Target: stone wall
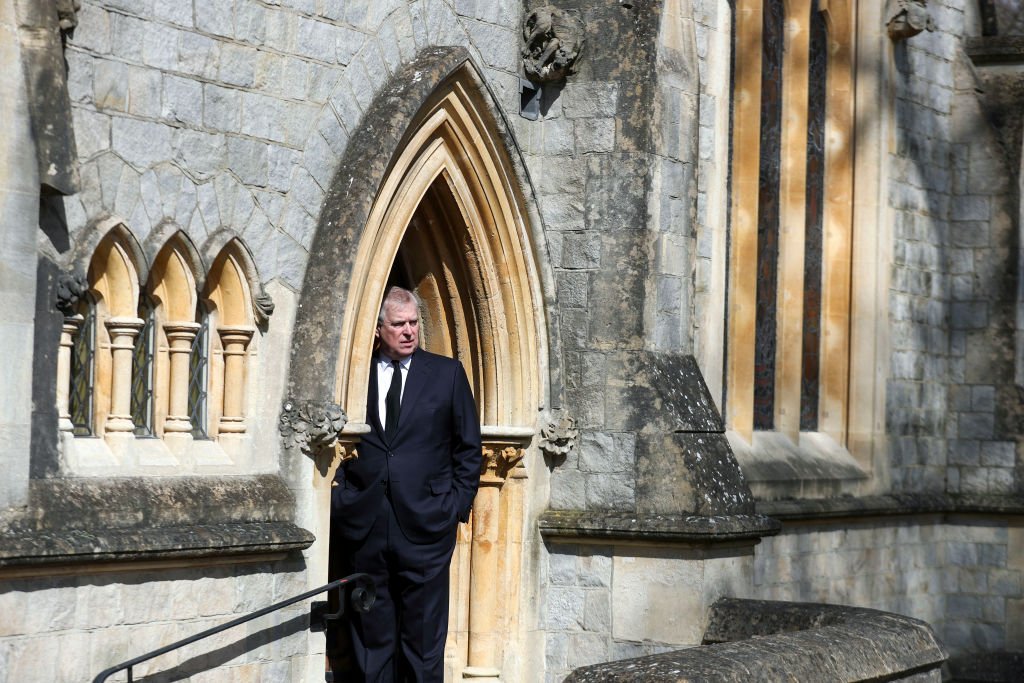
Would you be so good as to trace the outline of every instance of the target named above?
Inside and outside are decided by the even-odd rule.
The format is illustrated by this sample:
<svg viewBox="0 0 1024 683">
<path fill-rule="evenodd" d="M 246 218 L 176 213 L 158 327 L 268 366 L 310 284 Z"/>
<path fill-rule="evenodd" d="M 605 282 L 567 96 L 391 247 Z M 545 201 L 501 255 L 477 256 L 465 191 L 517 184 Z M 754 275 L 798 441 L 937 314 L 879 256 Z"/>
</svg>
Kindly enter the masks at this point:
<svg viewBox="0 0 1024 683">
<path fill-rule="evenodd" d="M 848 524 L 795 525 L 787 528 L 779 536 L 765 539 L 756 549 L 753 570 L 753 595 L 762 599 L 823 602 L 871 607 L 913 617 L 930 623 L 941 641 L 953 654 L 1024 647 L 1021 611 L 1024 604 L 1024 556 L 1021 551 L 1022 531 L 1011 523 L 964 519 L 944 523 L 936 519 L 874 520 Z"/>
<path fill-rule="evenodd" d="M 0 346 L 16 358 L 31 358 L 36 279 L 35 274 L 35 234 L 38 212 L 39 179 L 34 164 L 35 150 L 30 131 L 28 94 L 23 79 L 0 79 L 0 117 L 7 122 L 8 129 L 0 139 L 0 209 L 8 226 L 0 234 L 0 251 L 6 259 L 0 270 L 0 305 L 3 321 L 0 325 Z M 7 389 L 0 400 L 0 467 L 7 473 L 0 484 L 0 508 L 25 505 L 28 493 L 29 462 L 25 455 L 30 445 L 31 383 L 31 363 L 7 363 L 0 372 L 0 380 Z M 19 75 L 24 67 L 19 45 L 15 0 L 1 0 L 0 10 L 0 66 Z"/>
<path fill-rule="evenodd" d="M 711 549 L 680 546 L 637 546 L 582 543 L 558 543 L 548 545 L 550 554 L 543 585 L 547 585 L 542 625 L 546 634 L 545 650 L 546 682 L 559 683 L 571 670 L 601 662 L 649 655 L 700 644 L 711 604 L 721 595 L 738 596 L 746 594 L 753 563 L 749 551 L 716 551 Z"/>
<path fill-rule="evenodd" d="M 891 374 L 887 387 L 888 427 L 891 438 L 892 488 L 897 491 L 945 490 L 949 492 L 1007 494 L 1020 491 L 1016 479 L 1019 400 L 1015 386 L 1014 344 L 1017 255 L 1010 246 L 1016 242 L 1017 222 L 1013 181 L 1016 175 L 982 106 L 981 86 L 962 48 L 966 36 L 977 33 L 976 4 L 967 2 L 935 2 L 929 4 L 936 29 L 895 44 L 896 145 L 890 157 L 894 233 L 892 286 L 890 294 Z"/>
<path fill-rule="evenodd" d="M 0 606 L 4 619 L 0 621 L 0 682 L 90 680 L 102 670 L 228 621 L 240 613 L 256 610 L 305 590 L 305 567 L 293 562 L 282 564 L 263 563 L 201 568 L 153 569 L 128 573 L 88 573 L 5 580 Z M 315 680 L 315 673 L 323 671 L 323 637 L 308 631 L 308 604 L 301 603 L 140 665 L 133 670 L 136 680 L 145 675 L 148 680 L 263 680 L 286 681 Z M 110 680 L 125 680 L 123 672 Z"/>
</svg>

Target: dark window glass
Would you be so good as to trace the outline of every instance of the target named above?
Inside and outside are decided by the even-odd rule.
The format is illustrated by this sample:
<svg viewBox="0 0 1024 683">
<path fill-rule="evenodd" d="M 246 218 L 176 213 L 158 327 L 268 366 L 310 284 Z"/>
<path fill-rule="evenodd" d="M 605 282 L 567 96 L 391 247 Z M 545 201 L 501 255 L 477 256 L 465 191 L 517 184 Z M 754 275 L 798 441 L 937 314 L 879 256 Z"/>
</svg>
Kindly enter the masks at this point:
<svg viewBox="0 0 1024 683">
<path fill-rule="evenodd" d="M 768 430 L 774 428 L 774 394 L 776 355 L 776 310 L 780 207 L 779 199 L 780 183 L 782 112 L 782 70 L 784 47 L 784 8 L 782 0 L 769 0 L 765 3 L 763 17 L 761 131 L 758 213 L 758 245 L 753 416 L 755 429 Z"/>
<path fill-rule="evenodd" d="M 96 306 L 91 297 L 86 296 L 82 301 L 80 311 L 83 316 L 83 321 L 73 341 L 71 360 L 71 383 L 69 397 L 69 411 L 74 436 L 90 436 L 94 434 L 94 411 L 93 404 L 95 371 L 96 325 Z"/>
<path fill-rule="evenodd" d="M 190 354 L 190 366 L 188 396 L 188 410 L 194 438 L 201 439 L 208 439 L 207 420 L 209 338 L 209 317 L 205 310 L 200 309 L 199 319 L 202 323 L 193 342 Z"/>
<path fill-rule="evenodd" d="M 143 297 L 139 309 L 139 317 L 145 322 L 136 340 L 133 355 L 131 410 L 132 419 L 135 426 L 134 431 L 136 436 L 153 436 L 153 407 L 155 312 L 153 304 L 147 297 Z"/>
<path fill-rule="evenodd" d="M 819 10 L 819 0 L 812 0 L 810 26 L 806 196 L 803 321 L 800 427 L 802 431 L 816 431 L 818 427 L 820 364 L 822 272 L 825 164 L 825 136 L 827 89 L 827 28 L 824 16 Z"/>
</svg>

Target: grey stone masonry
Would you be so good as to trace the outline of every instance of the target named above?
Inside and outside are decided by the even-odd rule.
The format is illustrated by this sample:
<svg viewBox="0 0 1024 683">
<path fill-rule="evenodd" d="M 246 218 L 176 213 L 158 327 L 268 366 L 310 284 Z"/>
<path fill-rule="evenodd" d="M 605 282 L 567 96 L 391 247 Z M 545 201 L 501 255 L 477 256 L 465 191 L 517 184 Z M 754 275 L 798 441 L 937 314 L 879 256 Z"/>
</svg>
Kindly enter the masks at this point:
<svg viewBox="0 0 1024 683">
<path fill-rule="evenodd" d="M 585 58 L 564 85 L 544 87 L 540 121 L 514 120 L 513 125 L 534 178 L 557 286 L 566 407 L 584 432 L 579 449 L 551 474 L 551 504 L 554 509 L 679 514 L 736 514 L 751 504 L 749 491 L 724 436 L 721 421 L 691 354 L 699 115 L 698 51 L 693 16 L 663 16 L 660 2 L 643 11 L 634 5 L 585 2 L 574 4 L 590 35 L 615 36 L 615 40 L 589 41 Z M 662 44 L 661 22 L 682 20 L 682 37 Z M 692 421 L 688 411 L 696 410 L 709 419 Z"/>
<path fill-rule="evenodd" d="M 887 424 L 890 438 L 893 491 L 945 490 L 952 493 L 1005 495 L 1022 490 L 1016 478 L 1020 404 L 1014 378 L 1015 255 L 1005 248 L 1016 239 L 1017 217 L 1009 204 L 1015 195 L 1009 179 L 1014 176 L 983 110 L 979 84 L 962 46 L 969 18 L 961 1 L 928 3 L 937 29 L 896 44 L 896 150 L 891 159 L 890 202 L 893 212 L 894 239 L 890 311 L 892 350 L 887 395 Z"/>
<path fill-rule="evenodd" d="M 83 192 L 67 200 L 68 225 L 73 234 L 98 216 L 116 215 L 142 240 L 159 224 L 173 223 L 198 244 L 222 227 L 253 236 L 256 263 L 264 280 L 279 279 L 294 290 L 300 289 L 314 227 L 327 189 L 352 134 L 373 97 L 401 67 L 430 45 L 466 45 L 475 63 L 483 69 L 503 108 L 517 107 L 516 70 L 518 4 L 507 1 L 478 4 L 386 1 L 365 3 L 217 0 L 192 8 L 192 4 L 84 0 L 74 37 L 68 44 L 69 85 L 83 174 Z M 178 175 L 182 200 L 176 204 L 145 203 L 138 186 L 149 172 Z M 190 198 L 211 200 L 221 211 L 198 211 Z M 596 147 L 607 145 L 606 133 L 593 138 Z"/>
</svg>

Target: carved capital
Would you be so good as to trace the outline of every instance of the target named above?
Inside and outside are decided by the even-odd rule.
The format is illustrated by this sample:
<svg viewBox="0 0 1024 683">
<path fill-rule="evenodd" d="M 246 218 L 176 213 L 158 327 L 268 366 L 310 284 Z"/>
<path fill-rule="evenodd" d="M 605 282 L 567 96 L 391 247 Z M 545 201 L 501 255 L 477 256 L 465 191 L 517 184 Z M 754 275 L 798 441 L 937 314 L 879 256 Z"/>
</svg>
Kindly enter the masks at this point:
<svg viewBox="0 0 1024 683">
<path fill-rule="evenodd" d="M 56 294 L 56 307 L 67 316 L 73 315 L 75 306 L 87 294 L 89 287 L 86 275 L 79 273 L 62 273 L 57 281 Z"/>
<path fill-rule="evenodd" d="M 525 452 L 523 448 L 517 444 L 501 443 L 483 443 L 482 471 L 483 483 L 489 478 L 496 482 L 504 481 L 522 462 Z"/>
<path fill-rule="evenodd" d="M 284 402 L 279 420 L 279 431 L 284 441 L 286 448 L 297 449 L 309 456 L 313 456 L 326 449 L 334 447 L 342 430 L 347 422 L 347 416 L 341 407 L 335 403 L 318 401 L 300 401 L 290 398 Z"/>
<path fill-rule="evenodd" d="M 534 10 L 527 15 L 523 25 L 521 54 L 525 73 L 530 80 L 537 82 L 548 82 L 564 80 L 568 76 L 576 72 L 574 67 L 580 56 L 584 43 L 584 25 L 577 12 L 572 10 L 564 10 L 548 5 Z"/>
<path fill-rule="evenodd" d="M 925 30 L 933 31 L 935 27 L 934 22 L 927 8 L 927 0 L 889 0 L 886 10 L 886 24 L 890 39 L 897 41 L 912 37 Z"/>
<path fill-rule="evenodd" d="M 546 427 L 541 429 L 541 439 L 539 445 L 542 451 L 550 458 L 563 457 L 573 449 L 578 441 L 579 433 L 575 421 L 572 417 L 564 416 L 557 421 L 549 423 Z"/>
</svg>

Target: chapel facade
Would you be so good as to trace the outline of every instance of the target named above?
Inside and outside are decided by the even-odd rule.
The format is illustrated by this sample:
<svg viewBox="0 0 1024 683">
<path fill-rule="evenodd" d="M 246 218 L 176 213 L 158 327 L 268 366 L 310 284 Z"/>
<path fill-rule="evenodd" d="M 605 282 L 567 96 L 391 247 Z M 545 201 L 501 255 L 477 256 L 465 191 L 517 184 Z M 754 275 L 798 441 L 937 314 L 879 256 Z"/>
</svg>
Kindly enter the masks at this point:
<svg viewBox="0 0 1024 683">
<path fill-rule="evenodd" d="M 378 305 L 392 283 L 420 295 L 423 346 L 464 362 L 483 424 L 484 466 L 470 524 L 461 526 L 453 567 L 446 676 L 452 681 L 560 681 L 579 667 L 701 645 L 712 605 L 726 597 L 864 606 L 926 621 L 949 654 L 949 665 L 1024 647 L 1024 314 L 1021 183 L 1024 106 L 1024 10 L 1013 0 L 350 0 L 0 0 L 0 202 L 5 220 L 0 258 L 0 378 L 0 651 L 0 682 L 77 679 L 332 580 L 329 488 L 337 464 L 359 454 Z M 303 601 L 220 637 L 135 668 L 153 680 L 324 681 L 328 644 Z"/>
</svg>

